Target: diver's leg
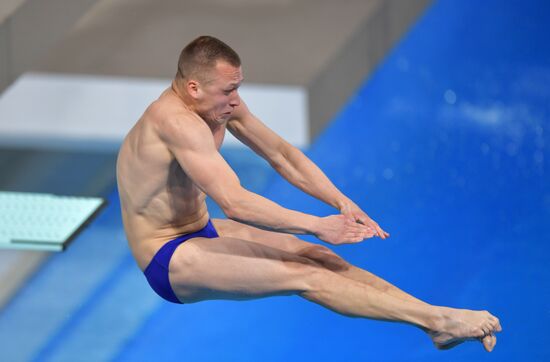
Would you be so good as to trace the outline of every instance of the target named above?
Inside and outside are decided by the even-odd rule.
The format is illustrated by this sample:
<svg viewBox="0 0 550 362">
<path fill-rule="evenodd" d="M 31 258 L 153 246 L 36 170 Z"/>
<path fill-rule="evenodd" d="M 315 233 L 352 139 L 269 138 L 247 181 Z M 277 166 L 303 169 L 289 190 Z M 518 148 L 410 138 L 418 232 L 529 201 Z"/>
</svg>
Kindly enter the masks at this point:
<svg viewBox="0 0 550 362">
<path fill-rule="evenodd" d="M 194 302 L 211 299 L 222 299 L 243 300 L 278 295 L 298 295 L 345 316 L 358 317 L 411 324 L 428 331 L 435 343 L 442 344 L 452 343 L 470 338 L 480 338 L 498 330 L 497 321 L 487 312 L 463 310 L 434 306 L 402 300 L 366 284 L 345 277 L 308 258 L 251 241 L 227 237 L 211 238 L 194 238 L 188 240 L 177 248 L 170 262 L 170 280 L 175 293 L 182 302 Z"/>
</svg>

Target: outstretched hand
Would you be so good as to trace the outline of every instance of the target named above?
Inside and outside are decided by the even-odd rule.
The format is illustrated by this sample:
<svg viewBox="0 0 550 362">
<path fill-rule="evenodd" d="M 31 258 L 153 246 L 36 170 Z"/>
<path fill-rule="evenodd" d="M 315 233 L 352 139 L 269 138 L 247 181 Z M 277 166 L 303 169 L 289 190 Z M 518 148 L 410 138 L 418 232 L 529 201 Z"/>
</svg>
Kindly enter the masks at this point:
<svg viewBox="0 0 550 362">
<path fill-rule="evenodd" d="M 353 202 L 349 201 L 340 207 L 341 213 L 347 217 L 354 220 L 358 223 L 362 224 L 366 226 L 369 232 L 370 237 L 377 236 L 383 239 L 385 239 L 391 235 L 385 231 L 373 220 Z"/>
<path fill-rule="evenodd" d="M 320 218 L 315 227 L 315 235 L 321 240 L 334 245 L 357 243 L 365 239 L 373 236 L 366 226 L 356 222 L 353 219 L 340 214 L 341 215 L 333 215 Z"/>
</svg>

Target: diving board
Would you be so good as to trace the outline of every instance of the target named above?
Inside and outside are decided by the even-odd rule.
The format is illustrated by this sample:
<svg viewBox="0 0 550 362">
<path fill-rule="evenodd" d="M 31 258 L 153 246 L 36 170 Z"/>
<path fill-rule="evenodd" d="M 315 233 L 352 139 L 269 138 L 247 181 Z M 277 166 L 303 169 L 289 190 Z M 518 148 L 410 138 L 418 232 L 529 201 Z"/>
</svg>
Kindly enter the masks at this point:
<svg viewBox="0 0 550 362">
<path fill-rule="evenodd" d="M 63 251 L 68 244 L 99 211 L 106 203 L 103 198 L 91 197 L 62 196 L 50 194 L 14 192 L 0 191 L 0 248 L 54 251 Z"/>
</svg>

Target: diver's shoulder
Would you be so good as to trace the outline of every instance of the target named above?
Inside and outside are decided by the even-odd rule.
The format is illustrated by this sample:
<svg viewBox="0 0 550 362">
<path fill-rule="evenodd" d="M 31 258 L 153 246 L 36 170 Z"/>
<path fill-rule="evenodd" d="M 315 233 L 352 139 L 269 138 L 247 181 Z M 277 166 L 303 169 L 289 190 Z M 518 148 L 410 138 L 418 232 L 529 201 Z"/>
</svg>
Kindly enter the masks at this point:
<svg viewBox="0 0 550 362">
<path fill-rule="evenodd" d="M 199 141 L 208 135 L 210 131 L 207 125 L 194 113 L 184 108 L 172 109 L 168 111 L 164 108 L 151 110 L 151 113 L 160 112 L 148 120 L 151 127 L 161 140 L 173 144 L 188 144 L 192 141 Z"/>
<path fill-rule="evenodd" d="M 147 128 L 153 129 L 158 133 L 170 132 L 176 124 L 183 125 L 188 123 L 189 115 L 186 114 L 186 110 L 167 104 L 164 102 L 157 100 L 151 103 L 144 113 L 141 121 L 147 124 Z"/>
<path fill-rule="evenodd" d="M 197 118 L 197 114 L 188 109 L 182 102 L 177 102 L 172 99 L 160 98 L 152 102 L 147 108 L 145 112 L 146 118 L 152 122 L 159 123 L 178 121 L 196 122 Z"/>
</svg>

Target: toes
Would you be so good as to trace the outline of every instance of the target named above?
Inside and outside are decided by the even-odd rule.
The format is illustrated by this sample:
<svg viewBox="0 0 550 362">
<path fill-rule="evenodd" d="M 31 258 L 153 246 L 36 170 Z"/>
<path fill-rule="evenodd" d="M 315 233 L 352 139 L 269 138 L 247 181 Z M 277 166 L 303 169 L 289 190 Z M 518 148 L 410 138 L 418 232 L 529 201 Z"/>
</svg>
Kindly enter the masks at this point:
<svg viewBox="0 0 550 362">
<path fill-rule="evenodd" d="M 491 335 L 489 335 L 482 338 L 481 341 L 484 347 L 487 352 L 491 352 L 494 346 Z"/>
<path fill-rule="evenodd" d="M 492 328 L 490 324 L 488 323 L 484 323 L 477 329 L 480 330 L 482 334 L 481 336 L 477 335 L 475 336 L 484 337 L 488 335 L 491 334 Z"/>
<path fill-rule="evenodd" d="M 487 333 L 481 328 L 475 328 L 472 333 L 472 336 L 478 338 L 483 338 Z"/>
<path fill-rule="evenodd" d="M 485 334 L 486 335 L 490 334 L 494 334 L 495 332 L 499 332 L 502 330 L 497 319 L 495 318 L 490 320 L 485 323 L 481 327 Z"/>
<path fill-rule="evenodd" d="M 494 329 L 496 332 L 500 332 L 502 331 L 502 327 L 501 327 L 499 319 L 495 317 L 494 319 L 493 326 L 494 324 Z"/>
<path fill-rule="evenodd" d="M 499 318 L 493 317 L 490 319 L 490 323 L 491 325 L 492 331 L 497 332 L 501 332 L 502 330 L 502 328 L 498 319 Z"/>
<path fill-rule="evenodd" d="M 492 334 L 487 335 L 487 336 L 480 338 L 480 340 L 482 343 L 484 347 L 487 352 L 492 352 L 496 344 L 497 340 L 496 336 Z"/>
<path fill-rule="evenodd" d="M 496 319 L 496 329 L 495 329 L 497 332 L 501 332 L 502 330 L 502 328 L 500 322 L 498 318 L 494 318 Z"/>
<path fill-rule="evenodd" d="M 502 330 L 502 326 L 501 328 L 500 322 L 498 318 L 490 314 L 489 315 L 489 320 L 490 320 L 493 327 L 493 330 L 497 332 L 501 332 Z"/>
<path fill-rule="evenodd" d="M 496 344 L 496 336 L 495 336 L 492 334 L 488 336 L 488 338 L 490 342 L 489 346 L 489 350 L 487 351 L 491 352 L 494 348 Z"/>
</svg>

